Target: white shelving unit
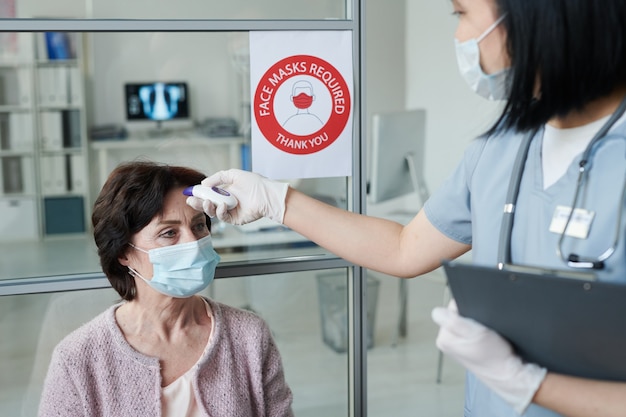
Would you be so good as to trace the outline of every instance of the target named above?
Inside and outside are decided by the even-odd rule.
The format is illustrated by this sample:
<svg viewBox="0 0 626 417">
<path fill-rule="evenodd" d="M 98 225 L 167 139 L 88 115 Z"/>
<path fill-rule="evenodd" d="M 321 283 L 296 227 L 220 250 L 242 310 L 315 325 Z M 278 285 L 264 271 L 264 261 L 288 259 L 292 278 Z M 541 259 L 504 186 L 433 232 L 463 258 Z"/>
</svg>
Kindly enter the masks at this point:
<svg viewBox="0 0 626 417">
<path fill-rule="evenodd" d="M 0 220 L 0 240 L 35 239 L 39 237 L 37 185 L 34 175 L 36 162 L 34 125 L 35 121 L 34 110 L 33 60 L 32 53 L 22 53 L 16 48 L 12 54 L 3 54 L 0 60 Z"/>
<path fill-rule="evenodd" d="M 27 53 L 20 51 L 15 59 L 0 58 L 0 175 L 0 240 L 28 240 L 84 234 L 88 228 L 88 214 L 89 190 L 87 178 L 88 149 L 84 105 L 84 82 L 82 60 L 82 39 L 79 33 L 55 33 L 54 41 L 58 47 L 56 56 L 46 43 L 46 33 L 22 34 L 31 37 Z M 21 41 L 20 46 L 29 44 Z"/>
</svg>

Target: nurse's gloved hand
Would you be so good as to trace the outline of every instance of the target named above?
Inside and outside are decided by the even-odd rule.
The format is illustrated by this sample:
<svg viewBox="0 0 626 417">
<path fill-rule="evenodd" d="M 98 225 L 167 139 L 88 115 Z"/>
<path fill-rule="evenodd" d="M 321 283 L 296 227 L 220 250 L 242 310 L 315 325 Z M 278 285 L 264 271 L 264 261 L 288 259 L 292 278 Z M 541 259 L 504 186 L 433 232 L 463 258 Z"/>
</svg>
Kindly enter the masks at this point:
<svg viewBox="0 0 626 417">
<path fill-rule="evenodd" d="M 498 334 L 474 320 L 462 317 L 459 313 L 453 300 L 447 308 L 437 307 L 432 312 L 432 318 L 441 327 L 436 342 L 438 348 L 443 352 L 456 360 L 512 406 L 518 414 L 523 414 L 546 376 L 546 369 L 535 364 L 525 363 L 514 352 L 509 342 Z"/>
<path fill-rule="evenodd" d="M 211 217 L 217 216 L 220 220 L 237 225 L 245 224 L 256 220 L 264 216 L 282 224 L 285 211 L 285 200 L 289 184 L 267 179 L 260 175 L 251 172 L 235 169 L 230 170 L 220 171 L 204 179 L 201 184 L 208 187 L 219 186 L 235 196 L 238 201 L 238 205 L 229 211 L 224 203 L 217 205 L 207 200 L 202 200 L 195 197 L 189 197 L 186 203 L 198 210 L 202 210 Z"/>
</svg>

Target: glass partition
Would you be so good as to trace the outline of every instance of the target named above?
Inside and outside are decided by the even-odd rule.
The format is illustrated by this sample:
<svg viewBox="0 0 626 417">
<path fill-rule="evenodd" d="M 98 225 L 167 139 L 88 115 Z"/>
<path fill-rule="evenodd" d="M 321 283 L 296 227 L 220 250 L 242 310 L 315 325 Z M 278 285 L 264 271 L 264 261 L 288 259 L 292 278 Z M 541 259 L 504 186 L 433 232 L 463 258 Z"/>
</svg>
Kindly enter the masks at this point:
<svg viewBox="0 0 626 417">
<path fill-rule="evenodd" d="M 348 272 L 345 268 L 296 273 L 234 278 L 216 281 L 213 289 L 214 299 L 224 303 L 253 311 L 268 322 L 283 359 L 286 378 L 294 394 L 293 408 L 295 416 L 348 416 L 348 331 Z"/>
<path fill-rule="evenodd" d="M 278 1 L 257 2 L 253 8 L 234 2 L 132 3 L 68 0 L 54 3 L 14 0 L 0 10 L 5 32 L 0 35 L 0 230 L 0 322 L 1 342 L 0 414 L 33 413 L 50 350 L 60 338 L 116 300 L 100 270 L 90 228 L 91 206 L 106 176 L 119 162 L 140 158 L 190 166 L 208 173 L 231 167 L 247 168 L 249 147 L 248 123 L 247 32 L 254 30 L 349 30 L 353 32 L 354 96 L 352 176 L 339 178 L 287 179 L 292 186 L 333 205 L 360 212 L 364 184 L 361 180 L 361 89 L 359 5 L 356 1 L 291 2 Z M 374 333 L 363 333 L 370 320 L 365 308 L 362 271 L 279 225 L 262 223 L 243 228 L 213 223 L 215 248 L 223 257 L 208 295 L 236 306 L 254 310 L 269 323 L 283 357 L 288 381 L 293 390 L 296 415 L 365 415 L 364 354 Z M 127 97 L 141 85 L 159 81 L 188 93 L 182 118 L 155 123 L 131 117 Z M 57 327 L 70 308 L 72 319 Z"/>
<path fill-rule="evenodd" d="M 348 355 L 347 351 L 348 329 L 348 316 L 347 269 L 337 269 L 217 280 L 202 294 L 225 304 L 255 312 L 268 323 L 281 355 L 287 382 L 294 393 L 293 408 L 296 416 L 348 415 Z M 43 383 L 53 347 L 67 334 L 120 300 L 119 295 L 109 288 L 108 289 L 0 297 L 0 415 L 30 417 L 35 416 Z"/>
<path fill-rule="evenodd" d="M 230 168 L 249 168 L 250 141 L 249 122 L 248 32 L 124 32 L 94 33 L 36 32 L 4 34 L 4 48 L 0 58 L 0 222 L 4 232 L 0 238 L 0 279 L 94 273 L 101 271 L 91 233 L 91 208 L 107 176 L 119 163 L 141 159 L 191 167 L 207 174 Z M 215 220 L 212 226 L 215 246 L 225 262 L 251 261 L 296 256 L 329 254 L 295 232 L 265 219 L 240 227 L 225 224 Z M 295 188 L 338 207 L 349 208 L 350 177 L 286 179 Z M 137 110 L 141 106 L 138 92 L 153 88 L 156 81 L 182 92 L 177 116 L 159 122 Z"/>
<path fill-rule="evenodd" d="M 0 415 L 29 417 L 36 416 L 42 384 L 45 377 L 53 348 L 66 335 L 114 303 L 120 297 L 111 289 L 104 290 L 69 292 L 65 293 L 22 295 L 0 297 L 0 353 L 1 357 L 0 364 Z"/>
<path fill-rule="evenodd" d="M 219 1 L 215 0 L 202 1 L 192 0 L 182 0 L 175 2 L 160 0 L 138 0 L 131 2 L 126 2 L 119 0 L 67 0 L 57 1 L 53 4 L 44 0 L 15 0 L 15 14 L 20 17 L 35 18 L 45 18 L 132 19 L 251 19 L 255 20 L 272 19 L 348 19 L 347 1 L 343 0 L 308 1 L 304 0 L 266 0 L 253 2 L 244 0 Z"/>
</svg>

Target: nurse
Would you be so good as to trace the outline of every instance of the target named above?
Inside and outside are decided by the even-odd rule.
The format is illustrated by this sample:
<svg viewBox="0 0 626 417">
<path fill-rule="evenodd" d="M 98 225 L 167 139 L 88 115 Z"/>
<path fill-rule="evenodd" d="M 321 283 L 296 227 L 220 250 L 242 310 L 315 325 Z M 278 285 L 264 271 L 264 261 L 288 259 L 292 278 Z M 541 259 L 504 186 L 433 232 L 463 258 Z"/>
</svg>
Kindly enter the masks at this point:
<svg viewBox="0 0 626 417">
<path fill-rule="evenodd" d="M 476 263 L 495 266 L 498 261 L 498 244 L 506 196 L 516 157 L 528 137 L 529 148 L 524 156 L 511 239 L 511 262 L 518 264 L 565 269 L 592 267 L 600 280 L 626 282 L 624 181 L 626 173 L 626 118 L 621 115 L 626 91 L 626 2 L 619 0 L 451 0 L 458 23 L 455 40 L 460 72 L 473 90 L 489 99 L 505 99 L 502 113 L 489 130 L 469 145 L 460 164 L 408 225 L 348 212 L 319 202 L 283 184 L 240 170 L 221 171 L 202 181 L 207 186 L 222 186 L 238 197 L 240 206 L 231 210 L 192 198 L 187 201 L 189 205 L 237 225 L 265 216 L 282 223 L 346 260 L 387 274 L 405 278 L 418 276 L 439 267 L 442 259 L 455 258 L 470 250 Z M 437 346 L 468 369 L 466 392 L 466 416 L 492 417 L 515 416 L 623 416 L 626 412 L 626 384 L 582 379 L 548 372 L 539 365 L 522 362 L 502 337 L 477 323 L 459 316 L 453 306 L 434 310 L 433 317 L 441 327 Z M 569 228 L 557 220 L 565 218 L 577 227 Z"/>
</svg>

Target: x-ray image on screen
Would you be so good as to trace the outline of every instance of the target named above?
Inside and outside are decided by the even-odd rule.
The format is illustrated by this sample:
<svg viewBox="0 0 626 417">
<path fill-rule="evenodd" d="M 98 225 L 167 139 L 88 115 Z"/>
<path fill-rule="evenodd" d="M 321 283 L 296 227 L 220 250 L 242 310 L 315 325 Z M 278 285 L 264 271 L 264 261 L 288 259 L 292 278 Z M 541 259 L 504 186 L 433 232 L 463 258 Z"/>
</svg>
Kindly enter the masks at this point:
<svg viewBox="0 0 626 417">
<path fill-rule="evenodd" d="M 156 82 L 152 83 L 130 83 L 125 85 L 127 120 L 147 120 L 164 121 L 174 119 L 184 119 L 189 117 L 187 86 L 185 82 Z"/>
</svg>

